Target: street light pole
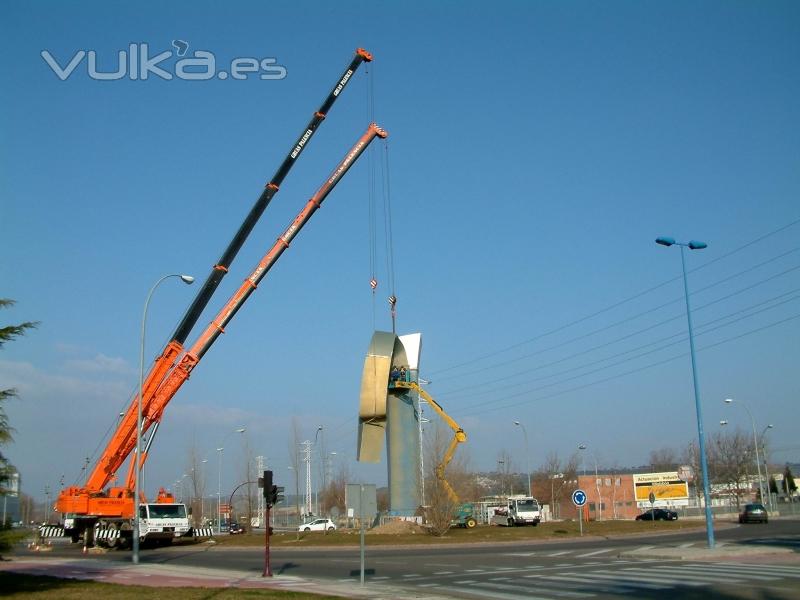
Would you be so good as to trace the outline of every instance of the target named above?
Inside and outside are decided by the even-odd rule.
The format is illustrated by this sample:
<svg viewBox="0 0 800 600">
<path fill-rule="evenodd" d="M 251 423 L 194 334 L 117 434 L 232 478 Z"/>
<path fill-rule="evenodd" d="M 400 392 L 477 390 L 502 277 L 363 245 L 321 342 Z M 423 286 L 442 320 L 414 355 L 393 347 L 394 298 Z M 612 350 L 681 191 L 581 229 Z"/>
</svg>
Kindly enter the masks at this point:
<svg viewBox="0 0 800 600">
<path fill-rule="evenodd" d="M 768 462 L 767 451 L 764 442 L 764 437 L 768 429 L 774 428 L 774 424 L 768 424 L 762 431 L 759 437 L 762 452 L 764 467 L 764 476 L 770 511 L 771 510 L 775 511 L 770 486 L 770 480 Z"/>
<path fill-rule="evenodd" d="M 234 433 L 244 433 L 247 429 L 243 427 L 232 431 L 230 431 L 224 436 L 222 444 L 216 449 L 219 458 L 218 463 L 218 512 L 217 510 L 218 523 L 217 532 L 221 535 L 221 482 L 222 460 L 222 454 L 224 450 L 224 446 L 225 442 L 230 435 Z"/>
<path fill-rule="evenodd" d="M 140 342 L 140 358 L 139 391 L 137 403 L 137 420 L 135 465 L 133 530 L 132 535 L 132 563 L 139 564 L 139 539 L 140 535 L 139 520 L 140 484 L 142 433 L 142 402 L 144 375 L 144 354 L 147 313 L 151 298 L 156 289 L 164 280 L 174 277 L 178 277 L 187 285 L 195 281 L 191 275 L 171 274 L 162 277 L 154 284 L 148 293 L 144 307 L 141 327 Z"/>
<path fill-rule="evenodd" d="M 738 403 L 745 409 L 751 421 L 754 441 L 756 462 L 760 497 L 762 504 L 764 501 L 764 488 L 761 473 L 758 438 L 757 436 L 755 420 L 746 403 L 739 401 Z M 730 398 L 728 398 L 723 401 L 727 404 L 731 404 L 735 401 Z"/>
<path fill-rule="evenodd" d="M 595 485 L 598 498 L 598 521 L 602 521 L 602 508 L 603 502 L 600 490 L 599 480 L 598 473 L 598 464 L 596 456 L 592 450 L 591 454 L 594 461 L 595 467 Z M 583 451 L 587 449 L 587 444 L 580 444 L 578 447 L 579 450 Z"/>
<path fill-rule="evenodd" d="M 525 459 L 527 476 L 528 482 L 529 496 L 533 497 L 532 496 L 532 491 L 530 474 L 529 463 L 529 453 L 528 438 L 526 430 L 523 424 L 519 421 L 514 421 L 515 425 L 521 428 L 524 435 L 525 445 Z"/>
<path fill-rule="evenodd" d="M 681 260 L 688 328 L 696 414 L 701 470 L 703 481 L 703 491 L 705 506 L 705 515 L 707 542 L 709 548 L 713 549 L 715 545 L 713 526 L 713 516 L 711 512 L 707 457 L 706 453 L 702 414 L 697 373 L 689 295 L 685 263 L 684 246 L 694 251 L 706 248 L 707 244 L 699 241 L 677 242 L 674 238 L 664 237 L 658 237 L 655 243 L 665 246 L 679 245 L 681 253 Z"/>
</svg>

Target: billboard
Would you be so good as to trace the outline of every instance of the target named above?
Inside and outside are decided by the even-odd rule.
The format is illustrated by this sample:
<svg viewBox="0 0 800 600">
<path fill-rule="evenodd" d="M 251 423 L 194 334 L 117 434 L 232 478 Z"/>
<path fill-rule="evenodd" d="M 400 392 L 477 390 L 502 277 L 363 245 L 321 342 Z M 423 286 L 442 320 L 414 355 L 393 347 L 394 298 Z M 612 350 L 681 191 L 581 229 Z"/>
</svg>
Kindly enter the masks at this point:
<svg viewBox="0 0 800 600">
<path fill-rule="evenodd" d="M 659 473 L 633 474 L 633 483 L 636 502 L 642 502 L 649 503 L 649 496 L 652 491 L 657 504 L 659 501 L 671 503 L 674 501 L 688 500 L 688 486 L 687 482 L 679 478 L 677 472 L 663 472 Z"/>
</svg>

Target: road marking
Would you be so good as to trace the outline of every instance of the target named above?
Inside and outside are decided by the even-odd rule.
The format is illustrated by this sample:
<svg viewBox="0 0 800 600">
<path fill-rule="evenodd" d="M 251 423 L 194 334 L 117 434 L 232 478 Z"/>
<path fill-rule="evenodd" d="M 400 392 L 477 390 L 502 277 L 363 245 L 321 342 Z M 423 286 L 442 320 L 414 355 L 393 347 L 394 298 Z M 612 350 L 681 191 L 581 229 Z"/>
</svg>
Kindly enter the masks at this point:
<svg viewBox="0 0 800 600">
<path fill-rule="evenodd" d="M 508 553 L 504 554 L 505 556 L 526 557 L 534 556 L 536 554 L 533 552 L 528 552 L 524 553 Z"/>
<path fill-rule="evenodd" d="M 642 546 L 632 551 L 635 552 L 641 552 L 649 550 L 654 548 L 657 547 L 652 545 L 648 545 L 646 546 Z"/>
<path fill-rule="evenodd" d="M 374 577 L 369 577 L 370 580 L 386 580 L 392 578 L 388 576 L 372 576 Z"/>
<path fill-rule="evenodd" d="M 453 571 L 441 571 L 432 573 L 434 575 L 448 575 L 453 574 Z"/>
<path fill-rule="evenodd" d="M 564 550 L 566 551 L 553 552 L 555 553 L 547 554 L 546 556 L 550 557 L 554 557 L 563 555 L 568 554 L 573 551 L 569 550 Z"/>
<path fill-rule="evenodd" d="M 414 578 L 421 577 L 421 575 L 419 574 L 403 574 L 402 577 L 405 578 Z"/>
<path fill-rule="evenodd" d="M 476 583 L 476 581 L 474 580 L 461 580 L 463 581 L 459 581 L 453 582 L 459 585 L 467 585 Z"/>
<path fill-rule="evenodd" d="M 609 548 L 607 549 L 603 549 L 583 554 L 577 555 L 576 558 L 584 558 L 597 555 L 600 554 L 611 551 L 613 549 Z"/>
<path fill-rule="evenodd" d="M 471 594 L 475 587 L 480 587 L 511 591 L 521 591 L 525 594 L 524 598 L 541 598 L 528 595 L 530 589 L 526 587 L 517 585 L 504 584 L 476 583 L 469 591 Z M 596 594 L 589 592 L 583 592 L 583 593 L 560 590 L 548 589 L 545 593 L 561 597 L 576 598 L 583 598 L 595 596 Z M 540 593 L 545 590 L 536 590 Z"/>
<path fill-rule="evenodd" d="M 511 579 L 510 577 L 497 577 L 493 578 L 489 578 L 489 581 L 507 581 Z"/>
<path fill-rule="evenodd" d="M 497 590 L 485 591 L 472 587 L 467 592 L 472 596 L 479 596 L 487 598 L 491 600 L 552 600 L 552 597 L 534 596 L 528 594 L 522 595 L 504 593 Z"/>
<path fill-rule="evenodd" d="M 631 574 L 620 571 L 614 576 L 621 581 L 629 581 L 642 582 L 648 584 L 664 584 L 669 587 L 674 587 L 682 585 L 691 586 L 702 586 L 705 584 L 692 581 L 683 581 L 679 578 L 664 578 L 651 575 L 646 573 L 642 574 L 630 573 Z"/>
<path fill-rule="evenodd" d="M 671 576 L 674 571 L 675 573 L 673 578 L 663 578 L 667 582 L 671 582 L 675 585 L 688 585 L 693 581 L 701 585 L 708 585 L 720 583 L 719 574 L 712 574 L 704 576 L 700 574 L 694 575 L 687 574 L 679 568 L 675 569 L 667 567 L 660 567 L 654 575 L 652 570 L 640 569 L 623 569 L 624 572 L 636 574 L 647 577 L 661 578 L 661 573 L 664 572 L 667 576 Z M 734 579 L 729 579 L 726 577 L 724 583 L 744 583 L 744 580 Z"/>
<path fill-rule="evenodd" d="M 466 569 L 465 572 L 470 573 L 486 573 L 486 570 L 484 569 Z"/>
<path fill-rule="evenodd" d="M 725 564 L 718 567 L 734 570 L 736 574 L 750 572 L 776 574 L 786 577 L 800 577 L 800 569 L 792 566 L 766 565 L 755 565 L 735 563 Z M 701 565 L 693 565 L 696 566 L 703 566 Z"/>
<path fill-rule="evenodd" d="M 621 578 L 615 575 L 596 573 L 589 574 L 569 573 L 568 575 L 572 577 L 576 577 L 581 579 L 585 579 L 590 582 L 597 579 L 614 581 L 616 583 L 628 587 L 638 587 L 646 589 L 658 590 L 669 589 L 670 586 L 663 584 L 655 584 L 637 580 L 636 581 L 624 578 Z M 626 581 L 630 581 L 630 583 L 625 583 Z"/>
<path fill-rule="evenodd" d="M 435 583 L 427 583 L 425 584 L 418 584 L 417 587 L 427 588 L 428 587 L 436 587 L 440 585 L 441 584 Z"/>
<path fill-rule="evenodd" d="M 775 574 L 775 576 L 769 576 L 746 573 L 739 569 L 733 568 L 720 568 L 716 565 L 703 566 L 695 565 L 683 565 L 679 568 L 672 568 L 668 569 L 664 567 L 658 570 L 668 570 L 677 571 L 681 573 L 685 572 L 709 574 L 713 576 L 718 576 L 721 574 L 737 576 L 742 576 L 751 579 L 767 581 L 773 581 L 781 578 Z"/>
<path fill-rule="evenodd" d="M 588 581 L 578 577 L 574 574 L 570 574 L 563 576 L 553 576 L 546 578 L 549 580 L 562 581 L 572 585 L 577 585 L 578 589 L 582 589 L 589 585 L 592 590 L 616 594 L 626 593 L 630 592 L 632 587 L 638 587 L 641 589 L 647 586 L 638 584 L 636 585 L 626 584 L 618 580 L 612 582 L 604 580 L 598 581 L 597 579 L 589 577 Z"/>
<path fill-rule="evenodd" d="M 680 548 L 687 548 L 691 547 L 696 543 L 694 542 L 688 542 L 677 546 Z"/>
</svg>

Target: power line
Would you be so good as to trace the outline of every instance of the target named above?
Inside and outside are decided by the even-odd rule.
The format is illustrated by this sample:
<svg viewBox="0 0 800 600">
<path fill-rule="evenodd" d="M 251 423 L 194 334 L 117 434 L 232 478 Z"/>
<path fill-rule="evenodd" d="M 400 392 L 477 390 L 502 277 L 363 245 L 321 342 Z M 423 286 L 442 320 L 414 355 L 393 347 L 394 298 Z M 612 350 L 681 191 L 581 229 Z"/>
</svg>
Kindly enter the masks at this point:
<svg viewBox="0 0 800 600">
<path fill-rule="evenodd" d="M 534 336 L 528 339 L 503 348 L 441 369 L 430 371 L 431 375 L 443 373 L 462 367 L 467 366 L 510 351 L 566 329 L 573 326 L 591 319 L 625 304 L 631 301 L 644 296 L 668 284 L 681 279 L 681 276 L 676 276 L 589 314 Z M 766 239 L 800 223 L 800 218 L 765 234 L 731 251 L 690 270 L 689 273 L 694 273 L 740 252 Z"/>
</svg>

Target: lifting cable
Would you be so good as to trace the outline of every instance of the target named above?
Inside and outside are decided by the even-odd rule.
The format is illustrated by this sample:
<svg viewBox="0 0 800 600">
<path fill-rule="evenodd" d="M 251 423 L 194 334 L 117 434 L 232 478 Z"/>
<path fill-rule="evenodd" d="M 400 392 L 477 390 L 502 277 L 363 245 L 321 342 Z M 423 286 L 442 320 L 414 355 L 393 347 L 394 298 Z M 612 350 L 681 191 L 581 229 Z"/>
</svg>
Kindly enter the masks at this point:
<svg viewBox="0 0 800 600">
<path fill-rule="evenodd" d="M 391 215 L 391 192 L 390 187 L 388 143 L 383 139 L 384 155 L 376 160 L 374 153 L 378 151 L 373 147 L 368 149 L 368 201 L 370 284 L 372 295 L 372 310 L 373 330 L 377 329 L 376 322 L 376 292 L 379 284 L 377 274 L 378 255 L 377 224 L 376 189 L 377 181 L 376 172 L 377 166 L 376 162 L 380 162 L 381 176 L 381 191 L 383 207 L 383 217 L 386 269 L 390 295 L 388 299 L 392 324 L 392 332 L 396 334 L 396 311 L 397 297 L 395 291 L 395 282 L 393 248 L 393 239 Z M 370 123 L 375 121 L 374 77 L 372 71 L 373 65 L 366 65 L 365 72 L 367 79 L 367 112 Z"/>
</svg>

